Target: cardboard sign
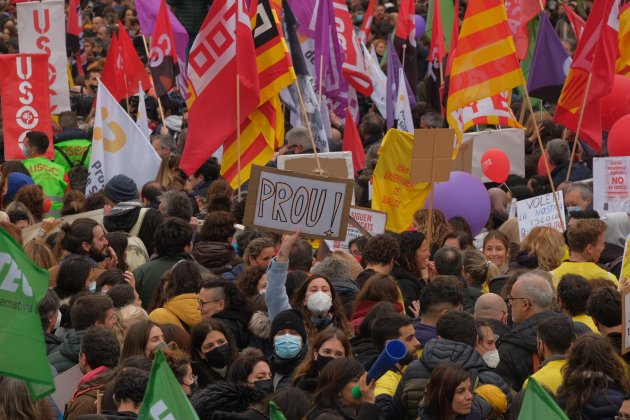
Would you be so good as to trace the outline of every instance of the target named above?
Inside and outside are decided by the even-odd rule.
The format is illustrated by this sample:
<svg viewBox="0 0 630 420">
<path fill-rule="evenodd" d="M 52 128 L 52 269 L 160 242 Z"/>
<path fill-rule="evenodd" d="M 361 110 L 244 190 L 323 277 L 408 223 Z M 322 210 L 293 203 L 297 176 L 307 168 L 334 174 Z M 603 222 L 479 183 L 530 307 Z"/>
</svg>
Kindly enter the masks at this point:
<svg viewBox="0 0 630 420">
<path fill-rule="evenodd" d="M 593 162 L 593 209 L 602 214 L 613 212 L 630 212 L 630 157 L 609 157 L 605 158 L 595 158 Z"/>
<path fill-rule="evenodd" d="M 82 379 L 84 375 L 81 371 L 78 364 L 54 378 L 55 379 L 55 391 L 52 395 L 52 399 L 61 411 L 65 410 L 65 405 L 69 402 L 76 391 L 80 380 Z"/>
<path fill-rule="evenodd" d="M 431 182 L 440 182 L 449 180 L 451 170 L 454 140 L 455 136 L 454 130 L 450 129 L 417 129 L 414 133 L 414 139 L 412 155 L 410 180 L 412 183 Z"/>
<path fill-rule="evenodd" d="M 322 168 L 328 177 L 354 179 L 354 171 L 351 152 L 329 152 L 327 153 L 318 153 L 318 157 Z M 278 169 L 292 171 L 305 174 L 316 174 L 317 164 L 314 154 L 300 154 L 296 155 L 280 155 L 277 159 L 277 165 Z"/>
<path fill-rule="evenodd" d="M 630 350 L 630 287 L 626 287 L 621 290 L 622 304 L 622 321 L 623 325 L 622 342 L 622 348 L 621 350 L 622 354 L 627 354 Z"/>
<path fill-rule="evenodd" d="M 298 225 L 304 237 L 324 239 L 333 239 L 345 238 L 346 234 L 351 198 L 353 194 L 353 181 L 337 178 L 330 178 L 284 171 L 255 165 L 252 168 L 244 220 L 244 225 L 260 229 L 283 233 L 294 233 Z"/>
<path fill-rule="evenodd" d="M 98 209 L 87 212 L 79 213 L 80 214 L 62 216 L 59 220 L 61 220 L 61 224 L 66 222 L 71 224 L 75 220 L 81 218 L 88 218 L 97 221 L 102 227 L 103 223 L 103 209 Z M 42 222 L 29 226 L 23 229 L 21 233 L 22 235 L 23 243 L 25 244 L 36 236 L 40 228 L 41 228 Z M 49 235 L 60 230 L 59 227 L 57 227 L 48 232 Z"/>
<path fill-rule="evenodd" d="M 492 130 L 464 133 L 462 143 L 457 156 L 452 166 L 452 170 L 457 170 L 467 172 L 479 178 L 484 182 L 491 182 L 483 173 L 481 166 L 481 158 L 488 149 L 494 148 L 498 148 L 504 152 L 508 157 L 510 161 L 510 174 L 521 176 L 525 176 L 524 129 L 510 128 L 508 129 Z"/>
<path fill-rule="evenodd" d="M 520 241 L 522 241 L 534 227 L 545 226 L 551 227 L 563 233 L 563 226 L 566 226 L 563 196 L 563 191 L 556 191 L 557 199 L 561 215 L 559 216 L 552 193 L 539 196 L 517 202 L 517 209 Z"/>
<path fill-rule="evenodd" d="M 355 206 L 351 206 L 350 213 L 350 217 L 356 221 L 369 235 L 373 236 L 384 233 L 387 219 L 387 213 L 370 209 Z M 340 249 L 345 250 L 349 250 L 349 242 L 354 239 L 361 236 L 365 236 L 363 232 L 352 223 L 348 223 L 346 236 L 344 240 L 327 240 L 326 243 L 329 249 L 334 250 Z"/>
</svg>

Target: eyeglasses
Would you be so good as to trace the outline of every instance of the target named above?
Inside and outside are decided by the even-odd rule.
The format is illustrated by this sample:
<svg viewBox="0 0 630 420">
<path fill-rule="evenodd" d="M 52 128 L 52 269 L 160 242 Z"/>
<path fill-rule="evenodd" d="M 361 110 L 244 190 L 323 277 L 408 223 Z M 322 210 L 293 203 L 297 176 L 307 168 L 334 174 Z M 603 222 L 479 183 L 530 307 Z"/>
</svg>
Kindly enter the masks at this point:
<svg viewBox="0 0 630 420">
<path fill-rule="evenodd" d="M 513 297 L 510 295 L 508 295 L 506 299 L 506 303 L 511 305 L 513 300 L 524 300 L 528 301 L 528 298 L 517 297 Z"/>
<path fill-rule="evenodd" d="M 207 302 L 200 299 L 198 299 L 198 302 L 199 306 L 203 308 L 205 305 L 216 302 L 222 299 L 215 299 Z"/>
</svg>

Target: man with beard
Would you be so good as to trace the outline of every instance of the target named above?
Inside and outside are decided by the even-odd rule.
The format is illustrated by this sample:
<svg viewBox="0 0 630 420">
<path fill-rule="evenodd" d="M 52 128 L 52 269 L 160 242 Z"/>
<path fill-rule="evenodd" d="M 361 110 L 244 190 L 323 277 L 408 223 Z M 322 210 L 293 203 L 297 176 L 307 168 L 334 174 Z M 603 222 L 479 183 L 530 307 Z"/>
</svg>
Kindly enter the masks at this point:
<svg viewBox="0 0 630 420">
<path fill-rule="evenodd" d="M 381 377 L 376 381 L 376 385 L 374 393 L 376 398 L 376 405 L 380 408 L 382 418 L 387 419 L 392 419 L 397 418 L 393 397 L 400 382 L 404 371 L 409 363 L 417 359 L 417 352 L 420 348 L 420 344 L 415 335 L 415 330 L 412 320 L 404 314 L 398 313 L 388 313 L 376 319 L 373 324 L 372 329 L 372 340 L 375 347 L 380 354 L 383 351 L 386 345 L 390 340 L 397 339 L 403 342 L 407 349 L 407 354 L 401 361 L 397 363 Z"/>
<path fill-rule="evenodd" d="M 67 258 L 74 255 L 78 255 L 88 257 L 92 264 L 92 269 L 88 278 L 88 286 L 95 286 L 95 282 L 102 272 L 109 268 L 113 268 L 117 266 L 118 258 L 105 237 L 105 232 L 102 226 L 94 220 L 86 218 L 75 219 L 72 225 L 66 223 L 61 226 L 60 239 L 61 246 L 68 252 Z M 60 265 L 64 263 L 63 259 L 60 263 L 54 266 L 49 269 L 50 277 L 50 286 L 55 287 Z"/>
</svg>

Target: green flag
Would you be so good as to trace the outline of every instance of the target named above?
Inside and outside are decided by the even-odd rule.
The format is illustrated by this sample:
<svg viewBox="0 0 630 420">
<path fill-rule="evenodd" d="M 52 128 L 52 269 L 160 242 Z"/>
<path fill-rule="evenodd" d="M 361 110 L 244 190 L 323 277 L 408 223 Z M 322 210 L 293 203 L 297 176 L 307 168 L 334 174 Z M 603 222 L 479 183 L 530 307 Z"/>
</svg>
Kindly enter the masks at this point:
<svg viewBox="0 0 630 420">
<path fill-rule="evenodd" d="M 33 399 L 39 399 L 55 391 L 55 387 L 51 368 L 48 362 L 43 331 L 38 310 L 38 302 L 43 298 L 49 286 L 49 273 L 35 264 L 24 252 L 22 248 L 4 229 L 0 229 L 0 326 L 0 374 L 24 380 Z"/>
<path fill-rule="evenodd" d="M 138 418 L 161 420 L 176 419 L 199 420 L 198 416 L 173 373 L 162 352 L 158 351 L 155 355 L 149 381 Z"/>
<path fill-rule="evenodd" d="M 531 377 L 528 380 L 526 391 L 518 418 L 520 420 L 540 419 L 551 420 L 568 420 L 567 416 L 550 395 L 538 384 L 536 380 Z"/>
<path fill-rule="evenodd" d="M 454 22 L 454 4 L 453 0 L 440 0 L 440 9 L 445 41 L 445 51 L 448 52 L 451 44 L 452 29 Z M 430 0 L 429 5 L 428 14 L 426 20 L 426 30 L 425 32 L 428 38 L 431 38 L 432 32 L 433 15 L 434 5 L 434 0 Z"/>
</svg>

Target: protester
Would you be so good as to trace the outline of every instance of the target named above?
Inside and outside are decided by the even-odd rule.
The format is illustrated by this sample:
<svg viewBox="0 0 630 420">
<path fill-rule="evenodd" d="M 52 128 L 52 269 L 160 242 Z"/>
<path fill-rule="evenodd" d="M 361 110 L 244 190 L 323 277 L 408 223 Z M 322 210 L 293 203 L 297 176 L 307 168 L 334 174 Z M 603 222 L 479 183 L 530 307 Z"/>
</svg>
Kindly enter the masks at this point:
<svg viewBox="0 0 630 420">
<path fill-rule="evenodd" d="M 429 250 L 427 242 L 423 233 L 417 232 L 403 232 L 399 237 L 400 252 L 393 268 L 391 274 L 396 280 L 404 301 L 405 310 L 410 317 L 413 314 L 409 308 L 413 301 L 419 300 L 421 292 L 426 284 L 423 272 L 427 272 L 429 264 Z"/>
<path fill-rule="evenodd" d="M 350 323 L 353 327 L 355 333 L 358 333 L 361 325 L 368 314 L 373 307 L 380 302 L 387 302 L 391 303 L 397 312 L 402 313 L 404 312 L 400 299 L 400 291 L 392 277 L 384 274 L 374 274 L 366 283 L 355 300 L 355 302 Z"/>
<path fill-rule="evenodd" d="M 221 321 L 213 319 L 204 319 L 195 326 L 191 332 L 191 337 L 193 368 L 193 372 L 197 377 L 198 384 L 202 388 L 216 381 L 225 379 L 229 368 L 234 361 L 238 358 L 238 351 L 235 343 L 221 322 Z"/>
<path fill-rule="evenodd" d="M 462 368 L 452 364 L 445 364 L 437 367 L 432 373 L 426 391 L 424 400 L 420 407 L 420 419 L 425 420 L 432 420 L 452 418 L 465 418 L 470 419 L 481 418 L 481 413 L 477 412 L 478 408 L 473 405 L 473 387 L 471 383 L 470 374 Z"/>
<path fill-rule="evenodd" d="M 366 245 L 363 252 L 362 264 L 366 269 L 357 276 L 356 281 L 361 289 L 366 281 L 373 275 L 377 273 L 386 274 L 390 274 L 393 268 L 394 262 L 399 255 L 399 244 L 397 240 L 391 236 L 382 234 L 384 235 L 377 235 L 371 238 Z"/>
<path fill-rule="evenodd" d="M 140 321 L 136 323 L 127 330 L 124 343 L 122 347 L 121 356 L 121 361 L 132 356 L 144 356 L 152 359 L 158 349 L 163 349 L 166 345 L 162 331 L 158 325 L 148 319 L 147 321 Z"/>
</svg>

